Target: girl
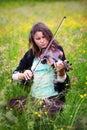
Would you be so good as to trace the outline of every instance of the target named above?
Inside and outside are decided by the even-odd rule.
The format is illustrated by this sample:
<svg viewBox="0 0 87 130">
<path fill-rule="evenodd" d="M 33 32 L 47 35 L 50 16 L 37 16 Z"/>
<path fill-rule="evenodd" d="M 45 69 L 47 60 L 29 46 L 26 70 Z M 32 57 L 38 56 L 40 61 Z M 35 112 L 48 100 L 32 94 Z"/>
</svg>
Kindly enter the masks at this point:
<svg viewBox="0 0 87 130">
<path fill-rule="evenodd" d="M 65 96 L 60 97 L 60 99 L 56 97 L 58 96 L 60 92 L 62 92 L 68 88 L 69 88 L 70 82 L 69 77 L 66 72 L 65 66 L 66 60 L 65 55 L 63 49 L 56 40 L 53 40 L 52 44 L 49 49 L 48 52 L 44 58 L 42 62 L 39 63 L 34 73 L 32 71 L 38 62 L 38 61 L 43 54 L 50 42 L 53 37 L 53 35 L 51 31 L 44 23 L 38 22 L 32 28 L 30 32 L 29 39 L 29 43 L 32 47 L 28 50 L 20 61 L 19 65 L 13 73 L 12 75 L 12 79 L 15 80 L 22 80 L 26 82 L 27 84 L 27 81 L 32 79 L 32 77 L 34 77 L 33 80 L 33 84 L 32 84 L 30 93 L 32 97 L 33 97 L 36 99 L 42 99 L 43 101 L 42 106 L 45 104 L 51 115 L 54 115 L 55 112 L 62 108 L 63 103 L 65 98 Z M 66 84 L 68 84 L 67 88 L 66 85 Z"/>
</svg>

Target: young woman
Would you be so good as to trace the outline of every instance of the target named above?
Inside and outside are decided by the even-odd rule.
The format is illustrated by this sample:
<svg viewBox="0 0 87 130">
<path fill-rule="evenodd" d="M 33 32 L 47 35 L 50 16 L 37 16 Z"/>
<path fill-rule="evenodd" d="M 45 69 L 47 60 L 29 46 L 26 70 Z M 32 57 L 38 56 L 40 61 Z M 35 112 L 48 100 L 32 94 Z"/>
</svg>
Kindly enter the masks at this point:
<svg viewBox="0 0 87 130">
<path fill-rule="evenodd" d="M 59 94 L 68 88 L 69 88 L 70 82 L 69 77 L 66 72 L 66 66 L 65 68 L 66 60 L 65 55 L 63 49 L 56 40 L 53 40 L 52 44 L 49 49 L 46 55 L 38 65 L 35 70 L 34 73 L 32 71 L 35 67 L 38 62 L 38 61 L 43 54 L 50 42 L 53 37 L 53 35 L 51 31 L 44 23 L 38 22 L 32 28 L 30 32 L 29 39 L 29 43 L 32 47 L 28 50 L 20 61 L 19 65 L 13 73 L 12 75 L 12 79 L 15 80 L 22 80 L 25 82 L 32 79 L 33 76 L 33 83 L 31 87 L 31 91 L 30 92 L 32 97 L 33 97 L 36 99 L 42 99 L 43 101 L 43 105 L 45 104 L 49 110 L 50 114 L 54 114 L 63 104 L 64 98 L 65 96 L 60 97 Z M 51 107 L 50 105 L 51 103 Z M 69 85 L 66 85 L 67 84 Z"/>
</svg>

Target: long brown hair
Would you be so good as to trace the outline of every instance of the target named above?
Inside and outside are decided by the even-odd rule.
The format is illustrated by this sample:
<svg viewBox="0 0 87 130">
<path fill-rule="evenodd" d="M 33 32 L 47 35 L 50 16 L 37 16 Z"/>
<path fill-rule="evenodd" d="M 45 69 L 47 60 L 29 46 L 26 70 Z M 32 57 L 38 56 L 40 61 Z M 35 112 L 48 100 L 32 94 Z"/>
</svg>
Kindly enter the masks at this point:
<svg viewBox="0 0 87 130">
<path fill-rule="evenodd" d="M 34 36 L 37 31 L 41 31 L 48 41 L 50 42 L 53 37 L 53 35 L 51 31 L 44 23 L 40 22 L 39 22 L 35 24 L 32 28 L 30 32 L 29 40 L 29 44 L 32 44 L 33 51 L 36 56 L 38 56 L 39 55 L 41 50 L 39 48 L 36 44 L 34 40 Z M 58 42 L 55 40 L 54 39 L 53 44 L 58 46 Z"/>
</svg>

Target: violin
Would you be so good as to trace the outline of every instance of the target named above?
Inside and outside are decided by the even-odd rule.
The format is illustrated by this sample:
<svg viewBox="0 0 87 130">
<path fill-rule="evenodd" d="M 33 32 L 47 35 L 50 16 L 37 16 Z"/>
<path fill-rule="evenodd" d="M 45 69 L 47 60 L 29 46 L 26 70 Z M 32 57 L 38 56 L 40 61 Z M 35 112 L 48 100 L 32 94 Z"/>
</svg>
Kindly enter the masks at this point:
<svg viewBox="0 0 87 130">
<path fill-rule="evenodd" d="M 62 60 L 63 52 L 61 51 L 57 48 L 56 50 L 56 47 L 54 51 L 48 50 L 47 54 L 45 55 L 41 61 L 41 63 L 46 64 L 47 63 L 52 66 L 54 67 L 54 63 L 58 62 L 63 63 L 65 70 L 68 71 L 72 69 L 72 63 L 68 63 L 70 62 L 66 60 L 64 61 Z M 60 71 L 60 69 L 56 70 L 59 71 Z"/>
</svg>

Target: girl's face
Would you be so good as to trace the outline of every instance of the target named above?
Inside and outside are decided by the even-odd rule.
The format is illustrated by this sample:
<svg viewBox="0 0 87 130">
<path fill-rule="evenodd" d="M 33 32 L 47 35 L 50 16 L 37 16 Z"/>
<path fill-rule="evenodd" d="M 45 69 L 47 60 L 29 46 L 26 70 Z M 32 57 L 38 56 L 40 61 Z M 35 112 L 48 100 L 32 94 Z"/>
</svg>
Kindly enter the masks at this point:
<svg viewBox="0 0 87 130">
<path fill-rule="evenodd" d="M 37 31 L 34 36 L 34 40 L 37 46 L 41 49 L 46 48 L 49 42 L 46 37 L 45 37 L 41 31 Z"/>
</svg>

